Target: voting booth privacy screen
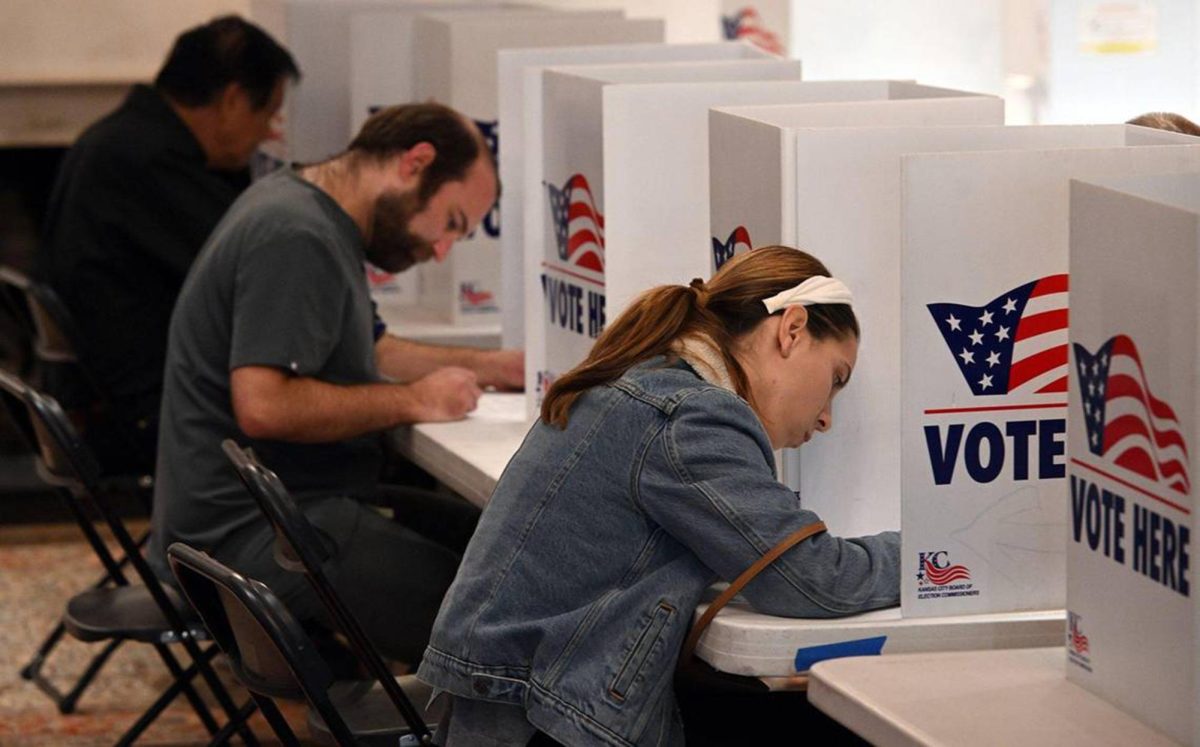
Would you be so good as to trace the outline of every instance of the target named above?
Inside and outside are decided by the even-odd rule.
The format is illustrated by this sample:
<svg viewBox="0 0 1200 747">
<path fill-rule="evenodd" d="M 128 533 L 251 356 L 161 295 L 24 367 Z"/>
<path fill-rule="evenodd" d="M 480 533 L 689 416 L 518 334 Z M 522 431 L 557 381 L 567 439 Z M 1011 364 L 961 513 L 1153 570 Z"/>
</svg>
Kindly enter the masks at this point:
<svg viewBox="0 0 1200 747">
<path fill-rule="evenodd" d="M 526 391 L 530 417 L 534 416 L 553 378 L 582 361 L 611 313 L 618 313 L 633 295 L 653 285 L 673 281 L 679 271 L 703 276 L 708 242 L 707 108 L 716 103 L 785 101 L 797 91 L 800 62 L 751 60 L 578 67 L 546 70 L 543 86 L 543 156 L 540 191 L 546 207 L 542 225 L 526 229 L 527 240 L 536 249 L 526 254 Z M 684 247 L 701 246 L 705 255 L 691 255 Z M 612 306 L 614 289 L 620 305 Z"/>
<path fill-rule="evenodd" d="M 800 493 L 802 505 L 818 513 L 838 535 L 855 536 L 899 528 L 899 274 L 900 270 L 899 185 L 900 153 L 913 150 L 963 147 L 961 141 L 1004 131 L 999 127 L 961 128 L 944 125 L 997 125 L 1003 122 L 1003 103 L 1000 98 L 898 82 L 880 81 L 845 84 L 862 86 L 861 101 L 716 109 L 710 116 L 711 247 L 713 269 L 752 246 L 776 244 L 799 247 L 819 258 L 855 292 L 855 311 L 864 333 L 852 385 L 833 405 L 834 427 L 799 449 L 784 453 L 784 480 Z"/>
<path fill-rule="evenodd" d="M 501 235 L 503 290 L 501 311 L 503 339 L 505 347 L 524 347 L 525 333 L 525 266 L 527 247 L 527 226 L 536 226 L 535 235 L 540 235 L 545 206 L 541 195 L 543 72 L 547 67 L 569 65 L 770 58 L 769 54 L 745 43 L 714 43 L 704 44 L 612 44 L 554 48 L 506 49 L 498 53 L 499 86 L 504 93 L 499 102 L 499 127 L 504 133 L 505 146 L 499 153 L 501 181 L 504 187 L 500 200 L 500 219 L 505 228 Z M 628 42 L 639 36 L 661 37 L 661 23 L 644 20 L 628 24 Z"/>
<path fill-rule="evenodd" d="M 1193 548 L 1196 474 L 1198 350 L 1200 279 L 1200 173 L 1114 181 L 1072 182 L 1070 209 L 1071 324 L 1069 338 L 1068 456 L 1069 512 L 1067 527 L 1067 676 L 1181 742 L 1196 744 L 1196 604 Z"/>
<path fill-rule="evenodd" d="M 1200 169 L 1200 146 L 1140 147 L 1196 141 L 1185 136 L 1120 125 L 1060 128 L 1063 150 L 917 154 L 902 158 L 901 334 L 903 609 L 906 617 L 1059 608 L 1065 600 L 1066 474 L 1066 432 L 1068 417 L 1068 179 L 1188 171 Z M 1042 135 L 1053 128 L 1019 128 Z"/>
<path fill-rule="evenodd" d="M 505 47 L 564 46 L 625 38 L 645 23 L 626 21 L 608 10 L 545 14 L 472 13 L 441 16 L 430 14 L 417 19 L 415 27 L 416 51 L 425 68 L 414 90 L 416 99 L 433 99 L 453 107 L 475 121 L 484 134 L 495 157 L 503 148 L 504 138 L 498 123 L 497 51 Z M 498 320 L 501 289 L 500 237 L 502 229 L 498 204 L 472 235 L 458 242 L 446 262 L 424 264 L 420 269 L 422 306 L 438 309 L 447 320 L 457 323 Z"/>
</svg>

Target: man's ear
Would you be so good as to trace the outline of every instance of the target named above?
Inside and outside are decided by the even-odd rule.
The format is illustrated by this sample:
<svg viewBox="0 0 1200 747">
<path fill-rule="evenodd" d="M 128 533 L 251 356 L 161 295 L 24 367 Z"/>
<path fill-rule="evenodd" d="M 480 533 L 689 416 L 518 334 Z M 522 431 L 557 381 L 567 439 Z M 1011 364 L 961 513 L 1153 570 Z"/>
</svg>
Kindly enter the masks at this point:
<svg viewBox="0 0 1200 747">
<path fill-rule="evenodd" d="M 227 118 L 240 108 L 249 106 L 249 97 L 244 88 L 238 82 L 230 82 L 224 86 L 218 94 L 214 103 L 218 114 L 223 118 Z"/>
<path fill-rule="evenodd" d="M 428 142 L 423 141 L 416 144 L 400 155 L 401 176 L 407 180 L 418 177 L 435 159 L 437 154 L 435 146 Z"/>
<path fill-rule="evenodd" d="M 808 319 L 808 312 L 805 306 L 799 305 L 785 307 L 781 314 L 777 335 L 781 354 L 785 358 L 791 355 L 797 348 L 800 341 L 807 333 L 806 327 Z"/>
</svg>

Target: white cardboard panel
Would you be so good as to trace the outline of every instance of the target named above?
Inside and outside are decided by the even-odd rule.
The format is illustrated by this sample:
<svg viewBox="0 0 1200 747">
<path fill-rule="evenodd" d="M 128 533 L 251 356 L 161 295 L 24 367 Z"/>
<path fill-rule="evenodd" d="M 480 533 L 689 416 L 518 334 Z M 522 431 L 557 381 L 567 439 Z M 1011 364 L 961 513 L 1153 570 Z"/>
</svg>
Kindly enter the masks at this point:
<svg viewBox="0 0 1200 747">
<path fill-rule="evenodd" d="M 507 49 L 499 52 L 499 87 L 506 93 L 499 100 L 499 124 L 505 135 L 505 146 L 500 153 L 500 172 L 504 190 L 500 200 L 501 222 L 505 227 L 501 237 L 502 249 L 503 295 L 502 311 L 505 345 L 520 347 L 524 344 L 524 298 L 523 265 L 526 242 L 526 204 L 542 205 L 540 199 L 526 203 L 525 195 L 540 192 L 540 174 L 526 168 L 526 163 L 541 163 L 541 141 L 542 71 L 549 66 L 696 60 L 741 59 L 763 58 L 767 55 L 748 44 L 719 43 L 681 44 L 637 43 L 555 48 Z M 645 20 L 631 24 L 630 42 L 637 35 L 661 39 L 660 21 Z M 532 219 L 540 229 L 541 212 Z"/>
<path fill-rule="evenodd" d="M 288 159 L 308 162 L 321 160 L 344 149 L 350 140 L 349 122 L 351 78 L 351 54 L 350 21 L 354 13 L 382 11 L 417 13 L 435 9 L 476 8 L 485 9 L 499 7 L 497 3 L 480 0 L 473 2 L 404 2 L 400 0 L 288 0 L 285 9 L 288 48 L 301 67 L 303 78 L 287 95 L 285 120 L 286 154 Z M 397 77 L 410 81 L 411 57 L 406 57 Z"/>
<path fill-rule="evenodd" d="M 1200 169 L 1200 147 L 1129 147 L 1134 128 L 1118 126 L 1078 127 L 1067 149 L 909 155 L 903 158 L 901 183 L 903 240 L 901 279 L 902 524 L 904 535 L 902 600 L 906 617 L 1053 608 L 1065 600 L 1065 454 L 1066 300 L 1068 179 L 1195 171 Z M 1161 144 L 1197 142 L 1184 136 L 1158 132 Z M 1095 140 L 1097 132 L 1109 147 L 1078 148 L 1078 143 Z"/>
<path fill-rule="evenodd" d="M 538 254 L 526 251 L 526 389 L 529 415 L 533 417 L 552 378 L 581 360 L 603 327 L 605 318 L 603 238 L 597 248 L 568 249 L 568 224 L 561 224 L 561 239 L 556 233 L 557 222 L 549 209 L 551 197 L 561 202 L 575 189 L 599 222 L 601 236 L 607 231 L 608 219 L 604 217 L 604 156 L 606 136 L 604 90 L 611 86 L 610 78 L 643 81 L 688 79 L 691 86 L 726 87 L 734 81 L 745 81 L 744 86 L 757 86 L 753 79 L 798 78 L 799 62 L 760 59 L 751 60 L 596 66 L 570 66 L 546 69 L 543 84 L 543 164 L 538 170 L 544 178 L 539 190 L 547 206 L 544 221 L 534 230 L 527 230 L 527 242 L 537 241 Z M 565 293 L 559 300 L 569 303 L 569 308 L 558 305 L 553 293 Z M 566 219 L 566 202 L 558 218 Z"/>
<path fill-rule="evenodd" d="M 1068 438 L 1070 517 L 1067 534 L 1068 677 L 1185 744 L 1194 739 L 1196 695 L 1196 613 L 1193 547 L 1196 503 L 1190 481 L 1196 474 L 1198 311 L 1200 300 L 1200 173 L 1072 183 L 1070 204 L 1071 368 Z M 1162 434 L 1153 441 L 1137 433 L 1138 426 Z M 1143 392 L 1157 401 L 1152 409 L 1136 392 Z"/>
<path fill-rule="evenodd" d="M 899 184 L 900 153 L 912 151 L 994 147 L 1016 140 L 1016 134 L 998 127 L 921 127 L 930 124 L 1001 124 L 1004 104 L 996 97 L 963 95 L 959 97 L 716 109 L 710 115 L 711 206 L 713 255 L 775 243 L 799 247 L 817 256 L 856 292 L 856 313 L 864 334 L 852 386 L 835 404 L 833 430 L 784 455 L 784 479 L 801 493 L 802 504 L 818 513 L 840 535 L 858 536 L 900 526 L 899 483 Z"/>
<path fill-rule="evenodd" d="M 642 19 L 647 18 L 664 20 L 666 25 L 666 41 L 673 44 L 714 42 L 720 40 L 720 0 L 539 0 L 540 4 L 549 7 L 566 9 L 603 8 L 620 8 L 630 18 Z"/>
<path fill-rule="evenodd" d="M 624 36 L 632 23 L 620 18 L 619 11 L 582 11 L 531 14 L 491 13 L 451 14 L 425 14 L 416 20 L 414 28 L 416 58 L 424 62 L 422 73 L 414 82 L 415 99 L 433 99 L 448 104 L 474 120 L 488 136 L 495 154 L 504 138 L 498 129 L 497 52 L 505 47 L 566 46 Z M 457 243 L 447 261 L 420 266 L 421 305 L 436 310 L 448 321 L 473 324 L 492 323 L 498 320 L 501 289 L 501 264 L 499 238 L 502 232 L 498 208 L 494 208 L 474 234 Z"/>
<path fill-rule="evenodd" d="M 552 66 L 572 66 L 586 64 L 610 64 L 616 61 L 631 63 L 658 63 L 711 60 L 769 59 L 770 55 L 746 43 L 638 45 L 616 60 L 606 58 L 610 50 L 620 52 L 621 47 L 581 47 L 541 50 L 504 51 L 501 55 L 501 81 L 505 73 L 505 56 L 531 55 L 533 59 L 545 61 L 524 70 L 524 111 L 523 164 L 507 163 L 518 168 L 515 189 L 513 176 L 505 178 L 505 193 L 501 199 L 502 221 L 508 204 L 510 213 L 519 215 L 520 232 L 510 245 L 507 231 L 502 239 L 504 246 L 522 254 L 510 255 L 505 248 L 505 256 L 523 256 L 522 263 L 505 264 L 504 297 L 506 306 L 514 296 L 520 299 L 511 306 L 520 315 L 520 325 L 515 324 L 510 313 L 503 311 L 505 346 L 531 347 L 541 341 L 540 316 L 535 302 L 540 298 L 540 289 L 530 289 L 524 278 L 538 279 L 544 250 L 542 239 L 547 205 L 542 199 L 525 199 L 525 195 L 542 195 L 544 191 L 543 158 L 543 115 L 542 108 L 544 71 Z M 509 101 L 501 101 L 501 120 L 505 119 L 506 106 L 513 106 Z M 502 175 L 506 165 L 503 151 L 501 157 Z M 526 267 L 538 268 L 527 272 Z"/>
</svg>

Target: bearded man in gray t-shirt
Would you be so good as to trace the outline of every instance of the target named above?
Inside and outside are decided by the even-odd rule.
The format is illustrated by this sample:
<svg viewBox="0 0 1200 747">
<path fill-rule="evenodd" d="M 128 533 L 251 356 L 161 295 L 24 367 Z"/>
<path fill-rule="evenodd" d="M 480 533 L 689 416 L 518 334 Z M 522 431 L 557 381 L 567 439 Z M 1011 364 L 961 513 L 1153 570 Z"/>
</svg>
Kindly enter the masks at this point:
<svg viewBox="0 0 1200 747">
<path fill-rule="evenodd" d="M 313 166 L 282 169 L 246 190 L 217 225 L 190 271 L 172 316 L 165 375 L 150 558 L 159 574 L 168 579 L 164 548 L 181 540 L 270 585 L 300 619 L 322 619 L 322 607 L 300 575 L 281 572 L 271 557 L 271 529 L 219 449 L 226 437 L 252 448 L 294 494 L 329 546 L 332 579 L 384 655 L 415 664 L 478 512 L 463 502 L 428 501 L 408 525 L 387 520 L 363 503 L 390 503 L 397 490 L 378 483 L 383 454 L 380 434 L 398 424 L 461 419 L 474 408 L 482 387 L 519 388 L 524 381 L 521 351 L 488 351 L 420 345 L 386 334 L 374 316 L 363 262 L 397 273 L 423 260 L 445 257 L 454 241 L 470 233 L 494 204 L 498 189 L 495 163 L 476 127 L 454 110 L 432 103 L 386 108 L 370 118 L 345 153 Z"/>
</svg>

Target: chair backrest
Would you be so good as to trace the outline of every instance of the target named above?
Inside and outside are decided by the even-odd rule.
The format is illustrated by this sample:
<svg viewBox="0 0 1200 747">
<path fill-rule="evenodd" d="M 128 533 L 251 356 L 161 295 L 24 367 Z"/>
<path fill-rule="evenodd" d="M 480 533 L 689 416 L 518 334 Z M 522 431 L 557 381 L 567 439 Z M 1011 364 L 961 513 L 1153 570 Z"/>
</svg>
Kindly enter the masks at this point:
<svg viewBox="0 0 1200 747">
<path fill-rule="evenodd" d="M 14 375 L 0 370 L 0 396 L 11 419 L 28 442 L 29 447 L 38 455 L 37 467 L 41 477 L 50 484 L 68 488 L 77 494 L 81 491 L 92 493 L 97 486 L 100 474 L 98 465 L 56 400 L 39 392 Z"/>
<path fill-rule="evenodd" d="M 322 718 L 339 745 L 354 745 L 353 736 L 330 698 L 329 689 L 334 681 L 332 673 L 299 623 L 270 589 L 260 582 L 241 575 L 202 552 L 178 541 L 167 548 L 168 562 L 183 592 L 229 660 L 235 675 L 253 693 L 271 698 L 306 699 Z"/>
<path fill-rule="evenodd" d="M 5 353 L 16 358 L 7 362 L 11 367 L 23 376 L 27 376 L 32 372 L 33 355 L 37 334 L 33 317 L 26 298 L 30 282 L 24 274 L 6 265 L 0 265 L 0 313 L 3 317 L 3 329 L 6 339 Z"/>
<path fill-rule="evenodd" d="M 327 555 L 316 531 L 275 473 L 262 465 L 250 450 L 241 448 L 231 440 L 225 440 L 221 446 L 236 469 L 241 480 L 265 514 L 276 535 L 276 559 L 283 568 L 304 574 L 338 629 L 347 639 L 355 654 L 385 691 L 414 735 L 422 744 L 430 742 L 432 737 L 421 715 L 396 681 L 383 658 L 365 633 L 357 619 L 343 601 L 324 571 Z"/>
<path fill-rule="evenodd" d="M 141 547 L 99 489 L 100 471 L 94 456 L 80 438 L 63 410 L 55 399 L 36 390 L 13 375 L 0 371 L 0 398 L 18 426 L 27 435 L 37 456 L 36 467 L 43 480 L 57 488 L 71 504 L 83 530 L 114 581 L 120 584 L 126 583 L 125 577 L 101 542 L 98 546 L 95 533 L 88 517 L 89 511 L 98 514 L 114 537 L 129 563 L 163 614 L 170 628 L 167 634 L 172 639 L 206 637 L 204 629 L 188 624 L 141 553 Z"/>
</svg>

